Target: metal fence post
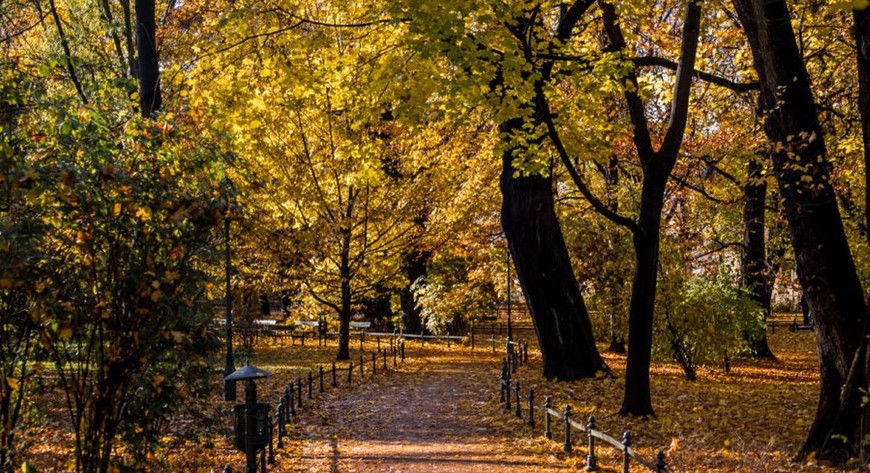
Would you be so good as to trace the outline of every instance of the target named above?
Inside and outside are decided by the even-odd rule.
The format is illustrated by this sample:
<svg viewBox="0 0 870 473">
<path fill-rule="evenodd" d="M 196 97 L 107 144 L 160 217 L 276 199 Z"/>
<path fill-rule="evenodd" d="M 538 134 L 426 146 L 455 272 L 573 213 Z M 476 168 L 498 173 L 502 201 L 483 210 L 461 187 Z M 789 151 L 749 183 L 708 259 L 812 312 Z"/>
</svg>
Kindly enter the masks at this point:
<svg viewBox="0 0 870 473">
<path fill-rule="evenodd" d="M 332 368 L 331 372 L 332 376 L 332 387 L 337 387 L 337 377 L 336 368 L 336 364 L 333 360 L 332 364 Z"/>
<path fill-rule="evenodd" d="M 319 367 L 319 392 L 323 393 L 324 391 L 324 372 L 323 367 L 321 364 Z"/>
<path fill-rule="evenodd" d="M 665 454 L 660 450 L 657 455 L 657 460 L 655 464 L 657 472 L 658 473 L 664 473 L 666 470 L 665 458 Z"/>
<path fill-rule="evenodd" d="M 380 353 L 382 353 L 382 368 L 385 370 L 387 370 L 387 352 L 385 348 L 384 351 Z"/>
<path fill-rule="evenodd" d="M 372 375 L 375 375 L 377 371 L 377 364 L 376 353 L 372 352 L 374 353 L 371 353 Z"/>
<path fill-rule="evenodd" d="M 289 406 L 291 415 L 295 417 L 296 413 L 294 388 L 292 380 L 287 390 L 287 393 L 289 401 Z"/>
<path fill-rule="evenodd" d="M 564 446 L 563 448 L 566 453 L 572 453 L 571 432 L 571 428 L 570 421 L 572 414 L 570 405 L 566 405 L 564 412 L 565 430 L 565 435 Z"/>
<path fill-rule="evenodd" d="M 268 447 L 268 462 L 271 466 L 275 464 L 275 459 L 273 447 L 273 439 L 274 423 L 271 414 L 267 418 L 268 423 L 268 427 L 270 435 L 270 439 Z M 279 442 L 280 440 L 280 434 L 279 436 Z"/>
<path fill-rule="evenodd" d="M 523 351 L 524 363 L 528 364 L 528 351 L 529 345 L 528 341 L 525 341 L 523 347 Z"/>
<path fill-rule="evenodd" d="M 623 473 L 629 473 L 630 463 L 630 459 L 629 448 L 631 444 L 631 435 L 630 431 L 625 431 L 623 438 Z"/>
<path fill-rule="evenodd" d="M 277 448 L 282 449 L 283 447 L 284 425 L 286 413 L 285 412 L 284 400 L 283 397 L 279 399 L 277 407 L 278 425 L 278 433 Z"/>
<path fill-rule="evenodd" d="M 534 408 L 535 390 L 530 388 L 528 397 L 529 405 L 529 417 L 528 422 L 530 426 L 533 430 L 535 427 Z"/>
<path fill-rule="evenodd" d="M 302 382 L 301 377 L 297 377 L 296 380 L 297 402 L 297 406 L 300 410 L 303 406 L 302 401 Z"/>
<path fill-rule="evenodd" d="M 551 418 L 549 410 L 551 409 L 552 405 L 552 401 L 550 396 L 546 396 L 545 399 L 544 408 L 545 430 L 544 434 L 546 438 L 551 439 L 553 436 L 551 428 Z"/>
<path fill-rule="evenodd" d="M 400 352 L 400 356 L 401 362 L 405 363 L 405 342 L 403 338 L 401 341 Z"/>
<path fill-rule="evenodd" d="M 588 450 L 586 471 L 597 471 L 597 459 L 595 453 L 595 438 L 592 431 L 596 429 L 595 418 L 591 415 L 588 420 L 587 428 L 588 438 Z"/>
<path fill-rule="evenodd" d="M 499 382 L 500 398 L 500 403 L 505 403 L 505 385 L 507 369 L 507 362 L 505 357 L 503 360 L 501 371 L 499 377 L 498 376 Z"/>
<path fill-rule="evenodd" d="M 308 374 L 308 397 L 309 399 L 313 399 L 313 394 L 312 390 L 313 382 L 313 375 L 312 371 L 309 371 Z"/>
<path fill-rule="evenodd" d="M 515 414 L 517 418 L 522 418 L 521 404 L 520 395 L 520 382 L 518 379 L 515 383 L 515 389 L 514 387 L 515 395 L 515 406 L 516 410 Z"/>
</svg>

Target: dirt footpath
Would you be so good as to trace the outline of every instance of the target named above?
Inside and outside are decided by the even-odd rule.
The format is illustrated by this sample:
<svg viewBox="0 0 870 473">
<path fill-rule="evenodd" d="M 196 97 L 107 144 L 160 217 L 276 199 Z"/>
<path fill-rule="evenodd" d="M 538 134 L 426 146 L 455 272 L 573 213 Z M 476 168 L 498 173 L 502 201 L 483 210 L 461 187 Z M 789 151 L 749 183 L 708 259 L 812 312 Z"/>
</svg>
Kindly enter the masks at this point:
<svg viewBox="0 0 870 473">
<path fill-rule="evenodd" d="M 493 401 L 499 362 L 490 354 L 463 349 L 450 352 L 413 350 L 413 359 L 394 372 L 379 375 L 351 391 L 324 399 L 317 408 L 301 416 L 296 425 L 296 461 L 279 460 L 276 471 L 355 472 L 407 472 L 411 473 L 522 472 L 560 471 L 568 468 L 556 455 L 553 442 L 548 443 L 539 438 L 532 438 L 527 426 L 506 414 L 501 414 Z M 519 441 L 512 430 L 522 433 Z"/>
</svg>

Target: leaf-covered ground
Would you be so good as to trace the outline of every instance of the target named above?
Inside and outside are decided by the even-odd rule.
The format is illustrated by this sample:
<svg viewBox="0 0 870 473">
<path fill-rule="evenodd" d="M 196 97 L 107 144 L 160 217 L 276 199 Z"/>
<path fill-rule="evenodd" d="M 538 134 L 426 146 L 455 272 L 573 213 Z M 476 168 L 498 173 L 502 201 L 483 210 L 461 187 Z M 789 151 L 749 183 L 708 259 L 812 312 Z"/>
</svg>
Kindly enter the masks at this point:
<svg viewBox="0 0 870 473">
<path fill-rule="evenodd" d="M 372 377 L 369 366 L 361 383 L 356 370 L 353 385 L 347 386 L 345 369 L 338 388 L 331 388 L 328 376 L 326 393 L 303 399 L 304 408 L 289 427 L 290 435 L 269 471 L 378 472 L 462 472 L 469 471 L 520 472 L 557 471 L 585 466 L 585 441 L 577 436 L 573 456 L 561 452 L 562 430 L 555 423 L 553 441 L 543 438 L 543 422 L 538 411 L 538 426 L 534 431 L 499 406 L 496 379 L 500 368 L 499 355 L 489 351 L 409 342 L 407 363 Z M 812 419 L 817 395 L 817 361 L 812 333 L 779 329 L 769 337 L 777 360 L 732 359 L 730 373 L 721 368 L 703 368 L 696 383 L 685 381 L 677 365 L 659 362 L 653 366 L 653 396 L 657 417 L 648 420 L 619 418 L 615 414 L 621 400 L 625 356 L 605 355 L 617 379 L 596 379 L 570 383 L 545 382 L 540 376 L 540 359 L 532 352 L 530 364 L 520 368 L 514 379 L 521 379 L 524 396 L 530 386 L 535 388 L 539 402 L 549 394 L 558 410 L 570 403 L 577 419 L 595 415 L 599 428 L 619 438 L 624 430 L 631 430 L 636 448 L 650 460 L 658 449 L 664 450 L 673 471 L 722 472 L 758 472 L 829 471 L 817 465 L 797 465 L 790 461 Z M 334 341 L 328 347 L 288 347 L 286 343 L 260 344 L 251 362 L 275 374 L 259 386 L 261 399 L 272 404 L 290 380 L 321 364 L 328 367 L 335 350 Z M 172 471 L 218 471 L 228 464 L 243 472 L 244 457 L 229 444 L 229 415 L 222 435 L 174 444 L 163 452 Z M 41 471 L 65 471 L 70 458 L 63 446 L 68 436 L 61 421 L 46 421 L 42 445 L 32 448 L 28 455 Z M 618 451 L 598 448 L 601 471 L 617 471 L 621 463 Z M 229 411 L 229 404 L 215 399 L 216 409 Z M 374 343 L 368 343 L 367 352 L 375 349 Z M 357 350 L 352 356 L 358 365 Z"/>
</svg>

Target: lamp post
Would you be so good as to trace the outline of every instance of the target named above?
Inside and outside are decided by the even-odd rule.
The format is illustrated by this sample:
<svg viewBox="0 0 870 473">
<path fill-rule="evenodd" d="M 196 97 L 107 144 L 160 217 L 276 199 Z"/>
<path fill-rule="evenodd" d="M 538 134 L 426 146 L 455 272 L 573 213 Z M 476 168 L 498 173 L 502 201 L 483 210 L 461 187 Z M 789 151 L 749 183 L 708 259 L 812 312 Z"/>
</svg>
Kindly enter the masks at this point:
<svg viewBox="0 0 870 473">
<path fill-rule="evenodd" d="M 235 372 L 232 340 L 233 334 L 231 283 L 231 260 L 230 237 L 230 216 L 234 206 L 235 188 L 233 182 L 229 177 L 225 177 L 220 184 L 221 193 L 224 200 L 224 228 L 225 250 L 225 268 L 226 284 L 225 301 L 226 311 L 225 315 L 226 323 L 226 358 L 225 371 L 224 400 L 228 401 L 232 401 L 236 400 L 236 385 L 235 380 L 226 378 Z"/>
<path fill-rule="evenodd" d="M 230 382 L 242 381 L 246 382 L 245 391 L 245 403 L 237 405 L 234 411 L 234 426 L 235 446 L 246 453 L 246 473 L 256 473 L 257 467 L 256 455 L 257 451 L 266 447 L 271 440 L 271 429 L 268 423 L 268 416 L 270 409 L 269 404 L 257 403 L 257 398 L 255 380 L 269 377 L 271 373 L 247 364 L 224 379 Z M 262 469 L 265 471 L 265 464 Z"/>
<path fill-rule="evenodd" d="M 509 342 L 513 341 L 512 324 L 511 297 L 511 282 L 510 261 L 511 257 L 509 247 L 509 243 L 506 249 L 506 266 L 507 288 L 507 337 Z"/>
</svg>

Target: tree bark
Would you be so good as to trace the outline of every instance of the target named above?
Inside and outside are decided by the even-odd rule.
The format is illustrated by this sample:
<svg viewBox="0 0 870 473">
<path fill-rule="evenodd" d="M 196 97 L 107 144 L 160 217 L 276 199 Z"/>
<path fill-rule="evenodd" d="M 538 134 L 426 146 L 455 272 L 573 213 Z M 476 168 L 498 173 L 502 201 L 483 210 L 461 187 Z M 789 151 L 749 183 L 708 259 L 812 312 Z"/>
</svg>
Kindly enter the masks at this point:
<svg viewBox="0 0 870 473">
<path fill-rule="evenodd" d="M 137 40 L 139 75 L 139 90 L 140 112 L 143 117 L 149 118 L 161 108 L 162 101 L 159 80 L 159 64 L 156 39 L 155 4 L 154 0 L 135 0 L 135 9 L 137 24 Z"/>
<path fill-rule="evenodd" d="M 766 116 L 764 126 L 789 228 L 797 264 L 798 277 L 814 319 L 820 360 L 821 389 L 816 416 L 797 458 L 802 458 L 814 451 L 819 459 L 843 462 L 859 448 L 860 397 L 856 394 L 866 378 L 866 361 L 859 347 L 865 331 L 866 307 L 857 273 L 851 255 L 830 178 L 831 163 L 827 160 L 825 144 L 806 68 L 797 46 L 788 8 L 784 0 L 733 0 L 747 36 L 761 84 Z M 844 435 L 848 442 L 831 441 L 832 435 Z"/>
<path fill-rule="evenodd" d="M 596 347 L 588 312 L 574 275 L 562 232 L 554 208 L 552 178 L 539 176 L 514 176 L 514 150 L 503 151 L 503 166 L 500 185 L 503 196 L 501 219 L 521 287 L 530 309 L 543 359 L 543 374 L 547 379 L 570 380 L 594 376 L 599 372 L 609 372 Z M 501 133 L 509 135 L 521 129 L 523 119 L 513 119 L 501 124 Z"/>
<path fill-rule="evenodd" d="M 742 286 L 762 309 L 765 324 L 770 313 L 773 279 L 767 260 L 765 236 L 765 202 L 767 191 L 767 186 L 763 176 L 763 164 L 760 157 L 749 159 L 747 181 L 744 186 L 744 204 L 743 211 L 744 233 L 744 252 L 742 262 Z M 767 340 L 766 331 L 763 330 L 759 333 L 744 333 L 745 338 L 749 346 L 750 354 L 755 357 L 768 358 L 774 357 Z"/>
<path fill-rule="evenodd" d="M 865 236 L 870 243 L 870 6 L 861 10 L 853 9 L 853 30 L 856 42 L 859 92 L 859 111 L 862 125 L 865 174 Z"/>
<path fill-rule="evenodd" d="M 413 292 L 412 287 L 419 279 L 425 277 L 427 273 L 426 265 L 431 256 L 431 252 L 417 250 L 413 250 L 405 255 L 403 263 L 403 270 L 407 279 L 405 286 L 401 289 L 400 296 L 400 301 L 402 312 L 402 323 L 404 332 L 415 334 L 423 333 L 423 325 L 421 315 L 421 310 L 417 303 L 417 298 Z"/>
</svg>

